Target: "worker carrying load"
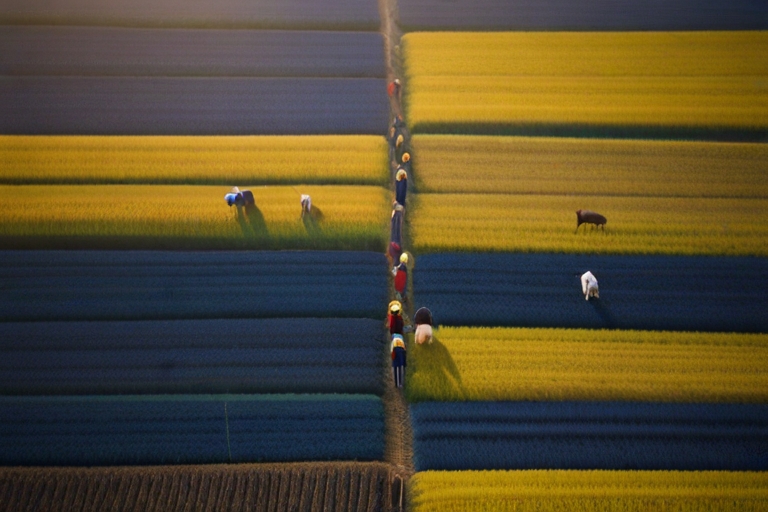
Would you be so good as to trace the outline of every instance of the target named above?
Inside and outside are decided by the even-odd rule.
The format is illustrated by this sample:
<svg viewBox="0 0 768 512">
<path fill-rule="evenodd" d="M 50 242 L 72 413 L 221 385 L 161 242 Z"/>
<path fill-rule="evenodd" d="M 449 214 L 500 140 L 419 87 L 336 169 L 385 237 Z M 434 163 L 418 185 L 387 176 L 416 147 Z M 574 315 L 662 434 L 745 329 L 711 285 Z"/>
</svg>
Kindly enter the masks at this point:
<svg viewBox="0 0 768 512">
<path fill-rule="evenodd" d="M 421 307 L 416 312 L 414 316 L 414 323 L 416 327 L 415 334 L 415 340 L 417 344 L 431 344 L 433 332 L 432 331 L 433 320 L 431 311 L 425 307 Z"/>
<path fill-rule="evenodd" d="M 233 187 L 230 193 L 225 195 L 225 199 L 227 203 L 230 207 L 234 205 L 240 207 L 244 206 L 255 205 L 255 200 L 253 195 L 250 190 L 246 190 L 240 191 L 238 187 Z"/>
<path fill-rule="evenodd" d="M 390 334 L 403 334 L 404 321 L 402 315 L 402 306 L 400 302 L 396 300 L 390 302 L 388 309 L 387 321 L 386 321 Z"/>
<path fill-rule="evenodd" d="M 404 302 L 407 300 L 406 294 L 408 275 L 408 271 L 407 267 L 408 261 L 408 253 L 402 253 L 399 259 L 400 263 L 393 268 L 394 283 L 395 293 L 397 300 Z"/>
<path fill-rule="evenodd" d="M 404 384 L 404 379 L 406 363 L 406 348 L 404 339 L 401 334 L 395 334 L 392 336 L 391 351 L 391 355 L 394 379 L 395 386 L 398 388 L 402 388 Z"/>
<path fill-rule="evenodd" d="M 588 300 L 592 297 L 599 299 L 599 292 L 597 279 L 595 277 L 589 270 L 581 276 L 582 291 L 585 296 L 585 300 Z"/>
<path fill-rule="evenodd" d="M 395 201 L 401 205 L 405 206 L 406 197 L 407 191 L 407 173 L 404 169 L 400 168 L 397 172 L 396 177 L 396 182 L 395 184 L 396 188 Z"/>
</svg>

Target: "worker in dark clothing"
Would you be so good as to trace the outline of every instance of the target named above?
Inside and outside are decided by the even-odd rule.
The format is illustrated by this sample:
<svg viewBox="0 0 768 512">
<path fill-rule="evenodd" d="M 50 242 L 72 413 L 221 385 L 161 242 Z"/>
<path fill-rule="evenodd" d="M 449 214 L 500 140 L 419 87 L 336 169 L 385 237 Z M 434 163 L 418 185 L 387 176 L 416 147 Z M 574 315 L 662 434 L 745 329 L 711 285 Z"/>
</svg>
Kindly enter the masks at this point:
<svg viewBox="0 0 768 512">
<path fill-rule="evenodd" d="M 396 202 L 404 206 L 405 206 L 406 197 L 407 191 L 407 173 L 404 169 L 400 168 L 397 172 L 396 177 L 396 193 L 395 198 Z"/>
<path fill-rule="evenodd" d="M 387 318 L 387 326 L 391 335 L 394 334 L 400 334 L 402 337 L 404 324 L 402 314 L 402 306 L 400 302 L 396 300 L 390 301 Z"/>
<path fill-rule="evenodd" d="M 392 336 L 391 355 L 394 379 L 395 386 L 399 388 L 403 388 L 406 363 L 406 349 L 404 340 L 402 335 L 396 334 Z"/>
<path fill-rule="evenodd" d="M 407 262 L 408 264 L 408 254 L 404 253 L 400 255 L 400 261 L 399 265 L 393 268 L 395 293 L 396 297 L 399 301 L 406 302 L 407 299 L 406 294 L 408 275 Z"/>
</svg>

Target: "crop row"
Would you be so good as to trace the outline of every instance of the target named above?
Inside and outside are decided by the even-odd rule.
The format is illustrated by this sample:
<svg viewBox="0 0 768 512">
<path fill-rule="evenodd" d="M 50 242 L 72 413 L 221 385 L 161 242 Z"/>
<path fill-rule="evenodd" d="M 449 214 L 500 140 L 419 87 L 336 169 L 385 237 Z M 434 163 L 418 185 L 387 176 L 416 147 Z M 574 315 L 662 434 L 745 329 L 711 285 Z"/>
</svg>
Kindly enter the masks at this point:
<svg viewBox="0 0 768 512">
<path fill-rule="evenodd" d="M 413 277 L 415 305 L 428 307 L 435 312 L 436 323 L 441 325 L 470 326 L 565 327 L 650 330 L 768 332 L 768 298 L 765 293 L 768 282 L 768 260 L 761 258 L 736 258 L 649 256 L 608 256 L 533 254 L 437 254 L 420 256 Z M 600 289 L 600 300 L 584 301 L 579 277 L 588 269 L 597 277 Z"/>
<path fill-rule="evenodd" d="M 44 25 L 96 25 L 119 26 L 168 27 L 269 28 L 279 28 L 327 30 L 378 30 L 380 23 L 376 2 L 352 0 L 332 0 L 321 3 L 307 2 L 303 0 L 261 0 L 258 4 L 236 0 L 224 0 L 214 3 L 198 0 L 181 4 L 173 0 L 137 0 L 133 2 L 95 2 L 91 0 L 55 0 L 43 3 L 20 0 L 6 0 L 0 10 L 0 24 Z"/>
<path fill-rule="evenodd" d="M 588 0 L 575 3 L 565 0 L 541 0 L 534 2 L 518 2 L 510 4 L 507 0 L 458 0 L 448 3 L 442 0 L 398 0 L 398 18 L 400 26 L 405 30 L 450 30 L 563 31 L 606 30 L 629 31 L 710 30 L 763 30 L 768 28 L 768 8 L 765 4 L 748 0 L 659 0 L 639 3 L 629 0 L 614 1 Z"/>
<path fill-rule="evenodd" d="M 766 144 L 672 141 L 475 136 L 416 135 L 411 138 L 412 153 L 416 156 L 415 178 L 419 193 L 487 193 L 594 196 L 598 195 L 625 196 L 767 198 L 768 194 L 768 177 L 763 166 L 768 156 Z"/>
<path fill-rule="evenodd" d="M 225 510 L 233 512 L 251 511 L 256 503 L 263 510 L 332 510 L 342 512 L 391 510 L 397 501 L 390 491 L 391 466 L 378 462 L 321 462 L 317 463 L 287 463 L 187 465 L 141 467 L 12 467 L 0 467 L 0 502 L 6 511 L 39 509 L 53 512 L 77 510 Z"/>
<path fill-rule="evenodd" d="M 0 134 L 39 135 L 224 135 L 295 134 L 383 134 L 389 116 L 384 78 L 343 78 L 151 77 L 1 76 L 0 84 Z"/>
<path fill-rule="evenodd" d="M 704 510 L 717 511 L 741 510 L 755 512 L 762 509 L 768 499 L 768 474 L 764 472 L 698 471 L 615 471 L 520 470 L 516 471 L 431 471 L 418 473 L 410 480 L 409 497 L 410 509 L 416 512 L 480 510 L 491 511 L 526 511 L 530 510 L 565 511 L 577 510 L 590 511 L 614 510 L 619 511 L 674 510 L 683 512 Z"/>
<path fill-rule="evenodd" d="M 410 227 L 413 251 L 420 253 L 459 251 L 485 252 L 494 251 L 598 254 L 640 254 L 768 256 L 768 247 L 764 242 L 768 233 L 768 198 L 635 197 L 627 196 L 509 194 L 419 194 Z M 576 233 L 577 220 L 575 212 L 579 209 L 597 211 L 607 218 L 604 232 L 594 232 L 594 226 L 585 225 Z"/>
<path fill-rule="evenodd" d="M 381 307 L 386 301 L 386 266 L 383 254 L 359 252 L 198 252 L 87 251 L 1 251 L 0 279 L 3 289 L 0 299 L 0 316 L 3 321 L 108 320 L 250 318 L 340 317 L 382 318 Z"/>
<path fill-rule="evenodd" d="M 380 34 L 373 32 L 360 32 L 152 29 L 104 27 L 7 26 L 0 33 L 0 73 L 7 75 L 88 75 L 111 76 L 208 76 L 384 77 L 383 42 Z"/>
<path fill-rule="evenodd" d="M 411 402 L 428 400 L 451 401 L 487 400 L 607 400 L 674 402 L 738 402 L 768 403 L 768 335 L 647 331 L 444 327 L 436 330 L 433 345 L 413 347 L 407 393 Z"/>
<path fill-rule="evenodd" d="M 73 136 L 0 136 L 0 165 L 4 169 L 0 182 L 10 184 L 156 184 L 262 185 L 269 184 L 384 185 L 387 181 L 386 144 L 379 135 L 347 136 L 324 135 L 320 136 Z"/>
<path fill-rule="evenodd" d="M 411 132 L 451 133 L 528 134 L 630 136 L 670 136 L 764 140 L 768 124 L 768 103 L 757 82 L 768 75 L 763 56 L 768 49 L 768 36 L 762 31 L 751 32 L 521 33 L 412 33 L 403 37 L 409 86 L 406 101 Z"/>
<path fill-rule="evenodd" d="M 256 205 L 243 208 L 228 207 L 223 197 L 231 188 L 219 186 L 152 185 L 0 185 L 0 197 L 7 198 L 0 203 L 0 237 L 5 248 L 36 249 L 63 248 L 199 249 L 332 249 L 385 251 L 388 198 L 384 188 L 365 186 L 272 186 L 251 188 Z M 300 193 L 311 194 L 313 207 L 311 214 L 301 216 Z"/>
<path fill-rule="evenodd" d="M 162 395 L 142 397 L 125 395 L 118 397 L 0 397 L 0 465 L 133 465 L 316 460 L 376 460 L 383 458 L 383 408 L 379 398 L 367 395 Z"/>
<path fill-rule="evenodd" d="M 520 469 L 641 469 L 666 470 L 767 470 L 768 462 L 763 455 L 768 448 L 768 405 L 704 404 L 675 404 L 615 402 L 426 402 L 411 407 L 414 432 L 415 465 L 417 470 Z"/>
<path fill-rule="evenodd" d="M 381 321 L 349 318 L 248 319 L 103 322 L 0 322 L 0 393 L 11 395 L 182 393 L 382 393 L 381 356 L 385 340 L 381 337 Z"/>
</svg>

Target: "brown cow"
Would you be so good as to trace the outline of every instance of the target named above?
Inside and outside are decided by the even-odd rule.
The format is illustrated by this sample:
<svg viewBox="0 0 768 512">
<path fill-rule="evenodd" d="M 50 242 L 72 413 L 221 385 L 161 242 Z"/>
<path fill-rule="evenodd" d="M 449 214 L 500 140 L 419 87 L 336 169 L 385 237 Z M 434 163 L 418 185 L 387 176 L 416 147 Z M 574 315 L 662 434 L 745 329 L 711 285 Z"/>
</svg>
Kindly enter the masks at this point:
<svg viewBox="0 0 768 512">
<path fill-rule="evenodd" d="M 576 211 L 577 219 L 577 224 L 576 233 L 581 224 L 592 224 L 599 229 L 600 226 L 602 226 L 604 232 L 605 225 L 607 221 L 606 217 L 598 213 L 588 210 L 580 210 L 582 209 Z"/>
</svg>

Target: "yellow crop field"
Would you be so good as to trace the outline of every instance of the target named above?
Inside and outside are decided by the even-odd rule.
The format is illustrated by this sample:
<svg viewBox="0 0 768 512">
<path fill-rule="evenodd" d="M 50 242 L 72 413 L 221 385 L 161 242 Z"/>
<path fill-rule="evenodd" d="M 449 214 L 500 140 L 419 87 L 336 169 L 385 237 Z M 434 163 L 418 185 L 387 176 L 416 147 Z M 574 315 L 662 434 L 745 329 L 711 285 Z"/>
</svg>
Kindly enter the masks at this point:
<svg viewBox="0 0 768 512">
<path fill-rule="evenodd" d="M 602 511 L 609 510 L 627 512 L 649 510 L 691 512 L 703 510 L 720 511 L 763 511 L 768 498 L 768 472 L 713 471 L 659 471 L 555 470 L 518 470 L 514 471 L 429 471 L 417 473 L 409 482 L 408 495 L 411 509 L 417 512 L 445 512 L 475 510 L 493 512 L 516 511 Z"/>
<path fill-rule="evenodd" d="M 754 137 L 768 129 L 768 96 L 765 85 L 768 78 L 768 31 L 740 32 L 585 32 L 410 33 L 403 38 L 407 80 L 406 107 L 413 132 L 496 132 L 531 130 L 541 126 L 581 127 L 612 126 L 643 129 L 746 130 Z"/>
<path fill-rule="evenodd" d="M 270 186 L 248 187 L 254 194 L 256 206 L 248 211 L 227 206 L 224 197 L 230 188 L 219 186 L 150 185 L 0 185 L 0 242 L 4 248 L 76 248 L 80 247 L 113 248 L 158 248 L 199 249 L 212 248 L 385 250 L 388 214 L 390 210 L 389 194 L 385 188 L 366 186 Z M 310 194 L 313 202 L 312 215 L 300 218 L 299 192 Z"/>
<path fill-rule="evenodd" d="M 386 185 L 388 176 L 386 140 L 379 136 L 332 136 L 0 136 L 0 183 L 9 184 L 67 183 L 76 184 L 211 184 L 235 186 L 246 184 L 315 184 Z"/>
<path fill-rule="evenodd" d="M 743 255 L 768 256 L 768 199 L 741 199 L 539 195 L 481 194 L 417 194 L 413 202 L 409 234 L 413 251 L 419 253 L 454 251 L 488 252 L 494 251 L 616 254 Z M 608 218 L 605 233 L 583 226 L 575 234 L 577 209 L 595 210 Z"/>
<path fill-rule="evenodd" d="M 411 401 L 483 401 L 557 401 L 580 400 L 621 401 L 768 403 L 768 334 L 754 334 L 568 329 L 442 327 L 435 331 L 436 341 L 431 345 L 414 347 L 407 392 Z"/>
<path fill-rule="evenodd" d="M 647 196 L 768 198 L 768 144 L 704 142 L 485 136 L 414 135 L 411 142 L 415 161 L 414 178 L 419 192 L 442 193 L 570 194 Z"/>
</svg>

